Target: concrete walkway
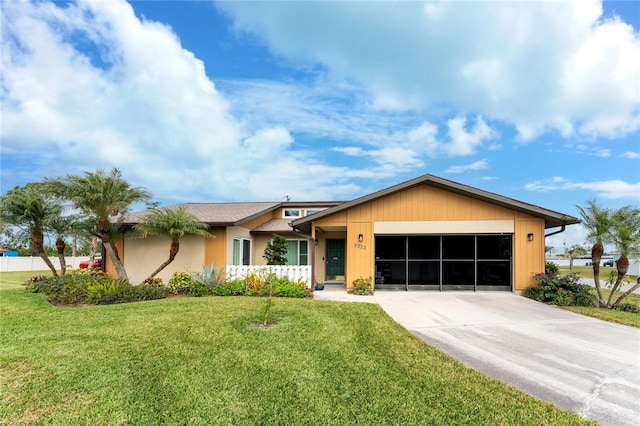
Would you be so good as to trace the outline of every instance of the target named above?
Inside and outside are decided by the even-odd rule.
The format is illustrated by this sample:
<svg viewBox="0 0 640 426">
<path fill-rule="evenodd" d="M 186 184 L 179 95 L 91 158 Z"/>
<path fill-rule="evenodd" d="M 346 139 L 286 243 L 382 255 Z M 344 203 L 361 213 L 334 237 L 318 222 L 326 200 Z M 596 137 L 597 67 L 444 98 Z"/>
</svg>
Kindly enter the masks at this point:
<svg viewBox="0 0 640 426">
<path fill-rule="evenodd" d="M 609 323 L 542 304 L 511 293 L 425 292 L 377 291 L 374 297 L 347 295 L 343 288 L 315 293 L 315 299 L 350 301 L 375 301 L 395 320 L 417 336 L 467 365 L 535 396 L 605 425 L 640 425 L 640 329 Z"/>
</svg>

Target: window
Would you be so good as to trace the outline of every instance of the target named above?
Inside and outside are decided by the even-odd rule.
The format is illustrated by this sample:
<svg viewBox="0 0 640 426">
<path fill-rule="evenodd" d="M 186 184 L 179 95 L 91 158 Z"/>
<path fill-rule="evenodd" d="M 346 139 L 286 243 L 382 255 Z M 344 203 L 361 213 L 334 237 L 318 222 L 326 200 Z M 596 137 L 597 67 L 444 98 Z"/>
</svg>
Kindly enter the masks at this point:
<svg viewBox="0 0 640 426">
<path fill-rule="evenodd" d="M 301 217 L 301 210 L 299 209 L 284 209 L 283 213 L 283 217 L 286 218 L 296 218 Z"/>
<path fill-rule="evenodd" d="M 233 265 L 250 265 L 251 263 L 250 259 L 251 251 L 251 241 L 247 239 L 239 238 L 234 238 L 233 243 Z"/>
<path fill-rule="evenodd" d="M 287 244 L 286 265 L 309 265 L 308 241 L 306 240 L 287 240 Z"/>
<path fill-rule="evenodd" d="M 306 216 L 314 214 L 319 212 L 325 209 L 307 209 L 305 212 L 305 214 Z"/>
</svg>

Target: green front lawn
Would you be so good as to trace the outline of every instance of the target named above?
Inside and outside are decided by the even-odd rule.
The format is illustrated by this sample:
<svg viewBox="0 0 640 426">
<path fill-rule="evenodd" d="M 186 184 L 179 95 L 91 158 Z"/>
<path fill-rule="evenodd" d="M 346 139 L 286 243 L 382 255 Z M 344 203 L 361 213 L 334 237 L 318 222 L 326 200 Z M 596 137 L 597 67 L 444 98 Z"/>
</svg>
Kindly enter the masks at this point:
<svg viewBox="0 0 640 426">
<path fill-rule="evenodd" d="M 270 327 L 255 326 L 265 299 L 241 297 L 176 298 L 129 304 L 75 308 L 52 307 L 41 295 L 28 293 L 18 284 L 33 273 L 5 273 L 0 278 L 0 424 L 127 424 L 144 425 L 167 424 L 211 425 L 218 424 L 296 424 L 516 425 L 588 424 L 575 413 L 563 411 L 469 368 L 427 345 L 391 320 L 377 305 L 277 298 L 271 313 L 278 323 Z"/>
</svg>

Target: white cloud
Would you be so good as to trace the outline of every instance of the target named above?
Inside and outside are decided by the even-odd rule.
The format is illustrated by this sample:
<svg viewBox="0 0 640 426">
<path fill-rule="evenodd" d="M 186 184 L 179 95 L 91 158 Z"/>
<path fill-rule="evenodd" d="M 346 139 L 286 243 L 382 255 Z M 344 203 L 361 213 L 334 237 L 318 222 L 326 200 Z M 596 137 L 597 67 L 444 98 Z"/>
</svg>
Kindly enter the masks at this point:
<svg viewBox="0 0 640 426">
<path fill-rule="evenodd" d="M 602 19 L 602 3 L 597 0 L 555 2 L 306 2 L 219 2 L 218 6 L 233 17 L 236 28 L 257 35 L 275 52 L 290 58 L 324 65 L 332 72 L 361 83 L 374 97 L 372 104 L 380 108 L 447 108 L 455 114 L 468 115 L 479 113 L 488 120 L 500 120 L 513 124 L 522 140 L 530 140 L 552 129 L 565 137 L 578 133 L 589 135 L 615 137 L 637 131 L 640 127 L 640 101 L 638 97 L 640 66 L 640 37 L 631 26 L 618 19 Z"/>
<path fill-rule="evenodd" d="M 365 170 L 354 170 L 323 164 L 311 154 L 296 147 L 294 135 L 287 125 L 304 121 L 319 123 L 313 111 L 306 111 L 290 122 L 262 121 L 252 122 L 250 117 L 235 114 L 237 110 L 206 75 L 203 62 L 183 48 L 171 29 L 159 23 L 139 20 L 128 3 L 116 0 L 105 2 L 90 1 L 60 5 L 50 2 L 6 2 L 2 4 L 2 125 L 0 132 L 3 153 L 36 157 L 41 166 L 42 177 L 117 166 L 134 185 L 148 187 L 161 199 L 176 201 L 188 200 L 237 199 L 243 200 L 278 199 L 287 194 L 301 199 L 342 197 L 358 188 L 348 179 L 361 176 L 376 177 Z M 325 128 L 328 133 L 335 127 L 329 117 L 314 130 Z M 267 105 L 277 111 L 278 104 L 262 103 L 260 109 Z M 341 123 L 344 130 L 354 123 Z M 44 155 L 49 161 L 39 160 Z"/>
<path fill-rule="evenodd" d="M 620 180 L 611 180 L 595 182 L 576 182 L 560 177 L 556 177 L 547 181 L 534 181 L 526 184 L 525 189 L 530 191 L 541 192 L 562 191 L 585 190 L 595 192 L 597 196 L 608 199 L 629 199 L 635 202 L 640 198 L 640 182 L 636 183 L 631 183 Z"/>
<path fill-rule="evenodd" d="M 639 159 L 640 157 L 640 153 L 638 152 L 627 151 L 621 155 L 621 157 L 631 159 Z"/>
<path fill-rule="evenodd" d="M 482 117 L 477 117 L 474 127 L 469 131 L 465 130 L 466 122 L 466 118 L 458 117 L 453 119 L 448 120 L 447 124 L 450 141 L 444 148 L 445 152 L 452 156 L 466 156 L 474 154 L 482 142 L 489 140 L 495 137 L 497 133 L 486 124 Z"/>
<path fill-rule="evenodd" d="M 450 167 L 444 173 L 464 173 L 469 171 L 473 171 L 484 170 L 488 168 L 489 164 L 488 160 L 484 159 L 470 164 Z M 484 178 L 484 180 L 489 180 L 488 178 Z"/>
</svg>

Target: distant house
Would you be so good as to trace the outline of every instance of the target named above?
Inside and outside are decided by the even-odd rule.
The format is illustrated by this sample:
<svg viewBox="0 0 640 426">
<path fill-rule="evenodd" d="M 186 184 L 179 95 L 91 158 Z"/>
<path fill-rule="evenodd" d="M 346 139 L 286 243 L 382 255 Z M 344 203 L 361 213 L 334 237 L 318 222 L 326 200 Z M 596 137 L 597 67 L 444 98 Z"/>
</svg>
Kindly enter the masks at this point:
<svg viewBox="0 0 640 426">
<path fill-rule="evenodd" d="M 311 264 L 316 282 L 344 282 L 348 286 L 358 277 L 372 277 L 376 289 L 417 290 L 494 290 L 519 291 L 534 283 L 533 274 L 545 271 L 545 230 L 555 228 L 560 232 L 568 225 L 580 222 L 577 218 L 430 175 L 420 177 L 347 202 L 208 203 L 204 204 L 185 204 L 189 210 L 209 226 L 213 239 L 186 238 L 177 257 L 162 276 L 166 281 L 175 270 L 199 271 L 203 265 L 265 264 L 262 255 L 267 242 L 276 234 L 286 236 L 289 245 L 288 262 L 292 264 Z M 136 239 L 126 235 L 117 244 L 132 282 L 139 282 L 168 256 L 167 237 Z M 127 217 L 130 226 L 138 223 L 144 211 Z"/>
</svg>

